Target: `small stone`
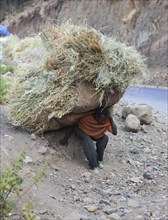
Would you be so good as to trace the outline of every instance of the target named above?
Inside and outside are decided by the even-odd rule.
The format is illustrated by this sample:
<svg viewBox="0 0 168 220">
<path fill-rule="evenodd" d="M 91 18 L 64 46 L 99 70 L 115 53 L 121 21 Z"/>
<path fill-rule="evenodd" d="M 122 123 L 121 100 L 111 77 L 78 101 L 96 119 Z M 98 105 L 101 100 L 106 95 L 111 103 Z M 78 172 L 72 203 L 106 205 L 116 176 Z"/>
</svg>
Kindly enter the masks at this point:
<svg viewBox="0 0 168 220">
<path fill-rule="evenodd" d="M 133 154 L 139 154 L 139 150 L 137 148 L 133 148 L 133 149 L 129 151 Z"/>
<path fill-rule="evenodd" d="M 50 166 L 53 170 L 58 171 L 59 171 L 59 170 L 58 166 L 54 163 L 51 163 Z"/>
<path fill-rule="evenodd" d="M 142 215 L 138 215 L 137 217 L 136 215 L 136 220 L 144 220 L 144 217 Z"/>
<path fill-rule="evenodd" d="M 130 182 L 137 183 L 141 182 L 141 177 L 133 177 L 129 180 L 132 181 Z"/>
<path fill-rule="evenodd" d="M 98 210 L 99 208 L 99 206 L 93 205 L 92 206 L 86 207 L 85 208 L 90 212 L 94 212 Z"/>
<path fill-rule="evenodd" d="M 47 148 L 43 146 L 39 148 L 38 148 L 37 152 L 41 154 L 45 154 L 47 152 Z"/>
<path fill-rule="evenodd" d="M 125 209 L 124 208 L 123 213 L 126 215 L 131 212 L 131 210 Z"/>
<path fill-rule="evenodd" d="M 146 125 L 142 125 L 141 128 L 141 129 L 143 132 L 144 133 L 148 133 L 147 128 L 146 130 Z"/>
<path fill-rule="evenodd" d="M 73 183 L 71 186 L 72 191 L 73 190 L 77 189 L 76 188 L 76 187 Z"/>
<path fill-rule="evenodd" d="M 82 200 L 78 197 L 76 196 L 75 196 L 73 198 L 75 202 L 78 202 Z"/>
<path fill-rule="evenodd" d="M 126 202 L 127 201 L 126 197 L 122 196 L 121 195 L 120 201 L 122 202 Z"/>
<path fill-rule="evenodd" d="M 92 174 L 90 173 L 92 172 L 86 172 L 81 175 L 86 178 L 90 178 Z"/>
<path fill-rule="evenodd" d="M 34 140 L 36 140 L 37 139 L 35 134 L 33 132 L 31 135 L 31 139 Z"/>
<path fill-rule="evenodd" d="M 87 183 L 89 183 L 90 179 L 91 178 L 86 178 L 83 180 Z"/>
<path fill-rule="evenodd" d="M 12 213 L 8 213 L 8 216 L 12 216 L 14 214 Z"/>
<path fill-rule="evenodd" d="M 49 195 L 51 198 L 56 200 L 57 198 L 53 195 Z"/>
<path fill-rule="evenodd" d="M 109 201 L 104 200 L 100 200 L 99 204 L 103 204 L 111 206 L 109 205 L 111 205 Z"/>
<path fill-rule="evenodd" d="M 113 213 L 107 217 L 111 220 L 121 220 L 121 218 L 118 214 L 114 213 Z"/>
<path fill-rule="evenodd" d="M 148 173 L 144 173 L 143 175 L 144 179 L 151 180 L 154 178 Z"/>
<path fill-rule="evenodd" d="M 49 212 L 48 211 L 47 209 L 43 209 L 45 210 L 41 210 L 40 209 L 39 214 L 43 215 Z"/>
<path fill-rule="evenodd" d="M 113 194 L 111 189 L 100 189 L 99 191 L 100 193 L 103 197 L 110 196 Z"/>
<path fill-rule="evenodd" d="M 103 208 L 103 212 L 108 215 L 112 214 L 113 212 L 113 210 L 109 207 L 105 206 L 107 207 Z"/>
<path fill-rule="evenodd" d="M 33 161 L 31 157 L 27 156 L 25 156 L 24 162 L 27 163 L 32 163 Z"/>
</svg>

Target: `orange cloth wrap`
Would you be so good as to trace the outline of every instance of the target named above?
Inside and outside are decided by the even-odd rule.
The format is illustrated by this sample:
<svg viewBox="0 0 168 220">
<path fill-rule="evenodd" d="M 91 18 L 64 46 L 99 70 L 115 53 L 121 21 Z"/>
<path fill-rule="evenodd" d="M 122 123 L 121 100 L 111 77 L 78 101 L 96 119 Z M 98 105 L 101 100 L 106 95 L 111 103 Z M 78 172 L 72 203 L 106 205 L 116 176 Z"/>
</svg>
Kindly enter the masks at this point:
<svg viewBox="0 0 168 220">
<path fill-rule="evenodd" d="M 106 131 L 112 132 L 112 129 L 111 124 L 109 119 L 106 120 L 103 124 L 99 124 L 94 118 L 92 115 L 89 115 L 84 117 L 79 120 L 79 128 L 87 134 L 95 139 L 98 139 L 102 137 Z"/>
</svg>

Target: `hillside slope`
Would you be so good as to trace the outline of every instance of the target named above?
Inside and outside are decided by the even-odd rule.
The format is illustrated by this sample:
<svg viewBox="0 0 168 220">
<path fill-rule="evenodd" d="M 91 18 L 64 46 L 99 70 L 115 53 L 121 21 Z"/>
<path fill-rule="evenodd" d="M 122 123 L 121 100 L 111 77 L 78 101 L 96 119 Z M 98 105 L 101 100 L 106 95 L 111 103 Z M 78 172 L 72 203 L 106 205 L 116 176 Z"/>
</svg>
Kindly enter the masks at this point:
<svg viewBox="0 0 168 220">
<path fill-rule="evenodd" d="M 167 30 L 168 32 L 167 23 L 168 13 L 167 15 L 168 4 L 166 0 L 107 0 L 56 0 L 34 1 L 33 4 L 32 1 L 21 9 L 15 11 L 11 14 L 6 15 L 4 22 L 9 28 L 12 33 L 24 37 L 33 33 L 36 33 L 40 31 L 46 23 L 51 22 L 56 23 L 68 20 L 78 24 L 85 23 L 94 27 L 104 33 L 115 37 L 124 42 L 133 45 L 146 56 L 148 57 L 148 63 L 150 67 L 154 67 L 158 66 L 166 69 L 167 57 L 167 46 L 168 39 Z"/>
</svg>

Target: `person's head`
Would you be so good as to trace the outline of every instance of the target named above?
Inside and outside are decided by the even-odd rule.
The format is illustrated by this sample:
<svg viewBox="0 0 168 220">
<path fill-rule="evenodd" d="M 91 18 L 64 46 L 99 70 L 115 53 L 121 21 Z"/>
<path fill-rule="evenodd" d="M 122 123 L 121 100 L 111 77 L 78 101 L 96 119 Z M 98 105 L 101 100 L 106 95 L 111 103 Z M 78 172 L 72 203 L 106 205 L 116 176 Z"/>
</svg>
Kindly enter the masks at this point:
<svg viewBox="0 0 168 220">
<path fill-rule="evenodd" d="M 109 118 L 110 114 L 109 109 L 102 106 L 102 107 L 97 108 L 94 113 L 94 116 L 97 121 L 102 124 L 103 123 Z"/>
</svg>

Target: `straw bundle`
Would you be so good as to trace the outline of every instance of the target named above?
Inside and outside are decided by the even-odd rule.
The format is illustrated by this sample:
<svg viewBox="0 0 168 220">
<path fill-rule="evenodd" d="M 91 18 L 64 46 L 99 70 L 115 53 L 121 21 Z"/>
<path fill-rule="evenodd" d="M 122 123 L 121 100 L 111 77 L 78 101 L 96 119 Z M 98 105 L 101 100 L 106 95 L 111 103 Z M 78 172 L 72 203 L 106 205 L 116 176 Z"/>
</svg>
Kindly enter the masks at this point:
<svg viewBox="0 0 168 220">
<path fill-rule="evenodd" d="M 19 39 L 17 36 L 11 35 L 10 35 L 7 42 L 4 45 L 3 51 L 5 56 L 3 57 L 7 60 L 4 61 L 15 68 L 16 68 L 17 75 L 20 74 L 27 73 L 33 69 L 37 69 L 42 66 L 45 60 L 46 50 L 43 44 L 43 42 L 40 36 L 38 35 L 34 37 L 27 37 L 23 39 Z"/>
<path fill-rule="evenodd" d="M 19 71 L 23 73 L 17 77 L 16 83 L 11 91 L 9 107 L 12 117 L 27 130 L 39 131 L 42 132 L 48 130 L 54 119 L 58 122 L 52 128 L 57 128 L 61 126 L 61 120 L 66 118 L 68 123 L 67 115 L 78 112 L 86 112 L 94 108 L 89 103 L 86 109 L 86 103 L 79 107 L 78 104 L 78 99 L 81 94 L 77 88 L 77 85 L 86 82 L 92 87 L 92 95 L 96 94 L 98 102 L 96 102 L 94 107 L 96 107 L 102 103 L 105 99 L 105 95 L 108 89 L 112 87 L 114 91 L 124 92 L 135 75 L 144 73 L 146 69 L 143 57 L 137 53 L 137 51 L 131 47 L 127 47 L 126 45 L 104 35 L 92 28 L 72 25 L 73 24 L 66 23 L 59 26 L 51 26 L 46 28 L 40 36 L 42 40 L 43 48 L 45 47 L 44 59 L 36 69 L 33 68 L 26 72 Z"/>
</svg>

